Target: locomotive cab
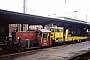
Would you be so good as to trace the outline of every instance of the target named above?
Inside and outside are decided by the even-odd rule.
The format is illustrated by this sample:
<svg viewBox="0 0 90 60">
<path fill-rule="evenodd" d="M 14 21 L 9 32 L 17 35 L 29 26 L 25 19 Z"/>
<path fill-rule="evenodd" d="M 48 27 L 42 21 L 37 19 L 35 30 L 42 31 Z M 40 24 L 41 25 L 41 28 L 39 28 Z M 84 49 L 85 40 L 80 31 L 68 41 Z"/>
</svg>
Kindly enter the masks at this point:
<svg viewBox="0 0 90 60">
<path fill-rule="evenodd" d="M 49 29 L 51 32 L 51 39 L 55 42 L 63 42 L 64 32 L 64 28 L 62 27 L 50 27 Z"/>
<path fill-rule="evenodd" d="M 39 45 L 44 47 L 45 46 L 51 46 L 51 42 L 52 44 L 51 40 L 51 36 L 50 38 L 51 33 L 50 35 L 51 31 L 45 29 L 41 29 L 38 31 L 37 38 L 39 42 Z"/>
</svg>

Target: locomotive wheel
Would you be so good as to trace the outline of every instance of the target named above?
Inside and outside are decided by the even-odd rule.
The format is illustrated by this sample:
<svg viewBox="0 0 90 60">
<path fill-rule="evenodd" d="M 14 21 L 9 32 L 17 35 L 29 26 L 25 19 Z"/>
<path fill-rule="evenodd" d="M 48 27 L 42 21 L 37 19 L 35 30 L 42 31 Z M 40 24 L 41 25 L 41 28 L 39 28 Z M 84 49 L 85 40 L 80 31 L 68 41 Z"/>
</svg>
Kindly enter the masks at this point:
<svg viewBox="0 0 90 60">
<path fill-rule="evenodd" d="M 15 52 L 21 52 L 25 50 L 23 49 L 25 48 L 21 47 L 21 45 L 14 45 Z"/>
<path fill-rule="evenodd" d="M 84 39 L 81 41 L 84 42 L 86 40 Z"/>
<path fill-rule="evenodd" d="M 81 40 L 78 41 L 81 42 Z"/>
<path fill-rule="evenodd" d="M 73 40 L 72 43 L 75 43 L 75 40 Z"/>
<path fill-rule="evenodd" d="M 3 51 L 3 49 L 4 48 L 0 47 L 0 51 Z"/>
<path fill-rule="evenodd" d="M 81 40 L 77 40 L 78 44 L 80 41 Z"/>
<path fill-rule="evenodd" d="M 13 47 L 14 49 L 13 44 L 12 42 L 11 42 L 10 41 L 7 45 L 7 51 L 11 52 L 15 52 L 14 51 Z"/>
</svg>

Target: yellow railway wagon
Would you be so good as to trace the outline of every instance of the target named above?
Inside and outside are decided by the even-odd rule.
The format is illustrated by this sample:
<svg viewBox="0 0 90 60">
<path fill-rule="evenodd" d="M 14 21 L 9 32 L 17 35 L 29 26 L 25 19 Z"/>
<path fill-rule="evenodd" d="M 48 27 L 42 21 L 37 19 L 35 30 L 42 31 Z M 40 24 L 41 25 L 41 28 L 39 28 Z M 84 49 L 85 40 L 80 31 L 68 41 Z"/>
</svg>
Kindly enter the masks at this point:
<svg viewBox="0 0 90 60">
<path fill-rule="evenodd" d="M 87 39 L 87 37 L 85 36 L 73 36 L 65 38 L 65 41 L 68 41 L 66 42 L 71 41 L 77 41 L 75 40 L 80 41 Z"/>
<path fill-rule="evenodd" d="M 66 29 L 64 33 L 64 27 L 50 27 L 49 29 L 51 32 L 51 39 L 55 42 L 59 42 L 57 43 L 62 42 L 67 42 L 78 41 L 82 41 L 88 38 L 86 37 L 88 36 L 71 36 L 71 34 L 69 34 L 69 29 Z"/>
</svg>

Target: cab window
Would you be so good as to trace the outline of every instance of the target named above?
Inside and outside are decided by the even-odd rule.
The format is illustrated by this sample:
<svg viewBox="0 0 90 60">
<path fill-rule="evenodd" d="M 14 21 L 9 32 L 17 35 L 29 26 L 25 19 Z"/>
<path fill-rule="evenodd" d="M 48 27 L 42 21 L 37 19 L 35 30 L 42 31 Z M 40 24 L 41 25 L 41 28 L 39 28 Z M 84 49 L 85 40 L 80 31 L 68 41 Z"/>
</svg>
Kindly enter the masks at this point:
<svg viewBox="0 0 90 60">
<path fill-rule="evenodd" d="M 57 29 L 57 32 L 60 32 L 60 29 Z"/>
<path fill-rule="evenodd" d="M 54 32 L 54 28 L 51 28 L 50 31 Z"/>
<path fill-rule="evenodd" d="M 60 32 L 60 29 L 55 29 L 55 32 Z"/>
<path fill-rule="evenodd" d="M 61 29 L 60 28 L 60 32 L 63 32 L 65 30 Z"/>
<path fill-rule="evenodd" d="M 39 37 L 41 37 L 42 33 L 40 32 L 38 32 L 37 35 Z"/>
<path fill-rule="evenodd" d="M 47 38 L 47 34 L 43 34 L 43 38 Z"/>
</svg>

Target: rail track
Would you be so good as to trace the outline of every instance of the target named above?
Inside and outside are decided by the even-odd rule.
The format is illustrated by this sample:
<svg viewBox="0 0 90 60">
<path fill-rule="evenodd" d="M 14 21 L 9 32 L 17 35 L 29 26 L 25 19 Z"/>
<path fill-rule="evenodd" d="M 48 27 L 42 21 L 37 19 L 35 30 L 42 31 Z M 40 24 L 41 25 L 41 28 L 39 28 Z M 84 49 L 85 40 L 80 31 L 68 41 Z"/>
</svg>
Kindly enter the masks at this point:
<svg viewBox="0 0 90 60">
<path fill-rule="evenodd" d="M 90 60 L 90 51 L 87 52 L 87 53 L 77 56 L 71 59 L 68 60 Z"/>
<path fill-rule="evenodd" d="M 26 50 L 23 52 L 14 53 L 12 52 L 4 51 L 0 53 L 0 60 L 11 60 L 9 59 L 13 60 L 13 59 L 18 57 L 25 56 L 29 55 L 34 54 L 40 51 L 44 51 L 45 48 L 56 47 L 57 46 L 61 46 L 59 45 L 56 45 L 48 47 L 37 48 L 33 48 Z M 66 45 L 68 44 L 63 44 Z"/>
<path fill-rule="evenodd" d="M 0 54 L 0 60 L 13 60 L 15 58 L 22 57 L 20 56 L 25 56 L 37 53 L 41 51 L 44 51 L 45 48 L 41 48 L 39 49 L 35 49 L 27 51 L 16 53 L 11 53 L 3 52 L 1 56 Z M 52 46 L 55 47 L 57 46 Z M 50 48 L 49 46 L 48 48 Z"/>
<path fill-rule="evenodd" d="M 34 50 L 28 51 L 18 53 L 14 53 L 2 55 L 0 56 L 0 60 L 13 60 L 13 59 L 18 57 L 25 56 L 29 55 L 34 54 L 40 51 L 43 51 L 43 49 L 38 49 Z"/>
<path fill-rule="evenodd" d="M 27 56 L 28 55 L 34 54 L 40 51 L 44 51 L 45 48 L 47 48 L 47 47 L 44 47 L 44 48 L 35 48 L 35 49 L 31 49 L 29 51 L 19 52 L 19 53 L 10 53 L 10 52 L 5 51 L 0 53 L 0 60 L 10 60 L 10 59 L 13 60 L 14 58 L 17 58 L 22 56 Z M 48 47 L 49 49 L 50 47 L 56 47 L 56 46 L 50 46 L 50 47 Z M 68 45 L 68 44 L 63 44 L 63 45 Z M 57 45 L 57 46 L 60 46 L 60 45 Z M 72 44 L 72 43 L 71 43 Z M 70 45 L 70 44 L 69 44 Z"/>
<path fill-rule="evenodd" d="M 0 53 L 0 57 L 1 55 L 10 54 L 10 52 L 6 51 L 1 51 Z"/>
</svg>

